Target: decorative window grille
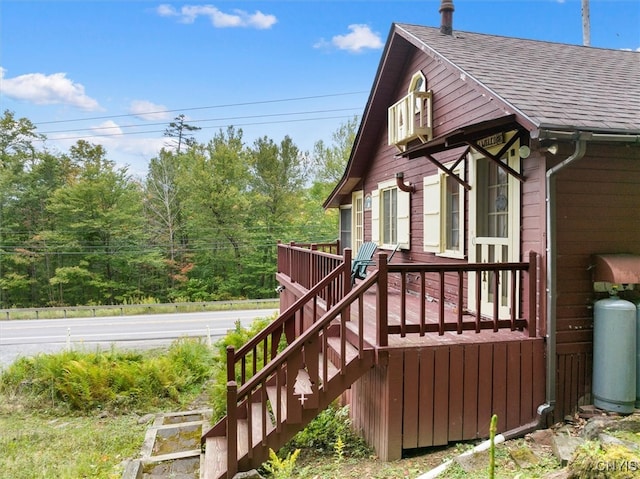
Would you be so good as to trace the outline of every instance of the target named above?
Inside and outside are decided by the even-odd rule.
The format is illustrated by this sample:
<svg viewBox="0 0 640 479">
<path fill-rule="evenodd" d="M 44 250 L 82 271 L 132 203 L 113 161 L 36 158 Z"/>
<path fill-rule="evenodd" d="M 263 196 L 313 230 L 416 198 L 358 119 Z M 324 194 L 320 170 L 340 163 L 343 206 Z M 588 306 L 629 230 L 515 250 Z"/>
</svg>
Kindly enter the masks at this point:
<svg viewBox="0 0 640 479">
<path fill-rule="evenodd" d="M 424 143 L 432 138 L 432 91 L 410 91 L 407 95 L 389 108 L 388 113 L 388 144 L 397 146 L 402 151 L 406 150 L 406 145 L 410 142 L 417 139 Z"/>
</svg>

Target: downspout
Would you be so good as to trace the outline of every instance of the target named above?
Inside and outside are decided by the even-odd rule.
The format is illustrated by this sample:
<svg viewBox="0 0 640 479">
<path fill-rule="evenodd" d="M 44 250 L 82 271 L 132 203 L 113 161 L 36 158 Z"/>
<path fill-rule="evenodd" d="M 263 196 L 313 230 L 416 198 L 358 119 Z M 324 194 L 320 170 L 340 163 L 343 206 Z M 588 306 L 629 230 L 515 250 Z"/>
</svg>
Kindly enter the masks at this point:
<svg viewBox="0 0 640 479">
<path fill-rule="evenodd" d="M 542 426 L 549 426 L 548 417 L 554 411 L 556 399 L 556 322 L 557 300 L 556 245 L 556 180 L 555 175 L 575 161 L 580 160 L 586 152 L 585 134 L 579 133 L 576 140 L 574 153 L 563 161 L 546 171 L 546 288 L 546 316 L 547 360 L 546 389 L 546 403 L 539 406 L 537 412 Z"/>
<path fill-rule="evenodd" d="M 397 172 L 395 175 L 396 181 L 396 185 L 401 191 L 409 193 L 414 193 L 415 191 L 415 187 L 414 187 L 410 184 L 405 184 L 404 181 L 404 173 L 402 172 Z"/>
</svg>

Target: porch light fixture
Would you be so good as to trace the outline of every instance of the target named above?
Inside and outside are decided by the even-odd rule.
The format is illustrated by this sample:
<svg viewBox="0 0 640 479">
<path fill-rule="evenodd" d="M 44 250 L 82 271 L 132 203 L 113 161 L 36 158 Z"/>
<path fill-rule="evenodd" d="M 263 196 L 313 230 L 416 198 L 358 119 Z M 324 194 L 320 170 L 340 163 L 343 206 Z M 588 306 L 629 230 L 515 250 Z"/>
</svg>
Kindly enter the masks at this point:
<svg viewBox="0 0 640 479">
<path fill-rule="evenodd" d="M 540 147 L 540 152 L 547 152 L 553 155 L 556 155 L 558 151 L 558 144 L 556 143 L 551 143 L 551 144 L 544 146 Z"/>
<path fill-rule="evenodd" d="M 531 152 L 530 148 L 526 145 L 521 145 L 523 146 L 520 146 L 518 151 L 520 158 L 525 159 L 529 157 Z"/>
</svg>

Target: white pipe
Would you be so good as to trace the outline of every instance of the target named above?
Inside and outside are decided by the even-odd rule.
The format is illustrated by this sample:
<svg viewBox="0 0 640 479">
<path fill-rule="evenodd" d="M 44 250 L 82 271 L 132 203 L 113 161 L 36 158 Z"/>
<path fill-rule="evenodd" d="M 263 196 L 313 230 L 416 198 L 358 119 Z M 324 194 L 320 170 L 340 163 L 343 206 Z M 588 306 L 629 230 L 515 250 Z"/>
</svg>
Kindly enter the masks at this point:
<svg viewBox="0 0 640 479">
<path fill-rule="evenodd" d="M 580 138 L 576 141 L 574 153 L 563 161 L 546 171 L 546 231 L 547 235 L 546 254 L 546 314 L 547 360 L 546 383 L 546 404 L 541 405 L 538 409 L 538 414 L 543 418 L 554 410 L 556 399 L 556 312 L 557 304 L 556 239 L 556 210 L 555 175 L 574 161 L 581 159 L 586 151 L 586 141 Z"/>
<path fill-rule="evenodd" d="M 491 440 L 487 440 L 474 447 L 474 448 L 464 452 L 453 459 L 447 461 L 426 473 L 419 476 L 415 479 L 434 479 L 442 473 L 447 470 L 450 465 L 458 458 L 464 457 L 487 450 L 491 445 Z M 494 437 L 494 443 L 499 444 L 505 441 L 505 437 L 503 434 L 499 434 Z"/>
</svg>

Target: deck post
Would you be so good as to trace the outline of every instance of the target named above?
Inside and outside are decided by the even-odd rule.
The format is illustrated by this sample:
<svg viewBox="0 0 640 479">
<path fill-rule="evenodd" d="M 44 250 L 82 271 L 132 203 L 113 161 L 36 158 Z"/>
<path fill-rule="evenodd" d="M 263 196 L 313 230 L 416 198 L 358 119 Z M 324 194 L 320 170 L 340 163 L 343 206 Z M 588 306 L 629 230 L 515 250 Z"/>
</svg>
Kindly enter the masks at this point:
<svg viewBox="0 0 640 479">
<path fill-rule="evenodd" d="M 529 265 L 528 274 L 529 286 L 528 290 L 529 300 L 529 320 L 527 321 L 529 337 L 535 337 L 537 334 L 537 263 L 537 253 L 534 251 L 529 251 Z"/>
<path fill-rule="evenodd" d="M 234 380 L 227 383 L 227 477 L 233 477 L 238 471 L 237 442 L 237 384 Z"/>
<path fill-rule="evenodd" d="M 376 263 L 378 271 L 378 278 L 376 296 L 376 344 L 379 348 L 388 346 L 388 281 L 387 255 L 384 253 L 378 253 L 376 256 Z"/>
<path fill-rule="evenodd" d="M 317 274 L 317 266 L 314 255 L 313 253 L 318 251 L 318 245 L 314 243 L 310 245 L 311 254 L 309 254 L 309 269 L 308 288 L 311 289 L 316 282 Z M 312 320 L 315 321 L 315 316 Z"/>
<path fill-rule="evenodd" d="M 235 376 L 235 348 L 231 345 L 227 347 L 227 427 L 227 469 L 228 477 L 232 477 L 238 472 L 237 455 L 237 384 Z"/>
<path fill-rule="evenodd" d="M 352 289 L 351 275 L 352 253 L 351 248 L 345 248 L 343 255 L 343 263 L 344 267 L 343 272 L 342 285 L 343 289 L 342 294 L 342 298 L 346 297 Z M 342 317 L 343 321 L 349 321 L 351 317 L 350 312 L 350 308 L 347 308 L 344 313 Z"/>
<path fill-rule="evenodd" d="M 226 348 L 227 355 L 226 359 L 227 361 L 227 382 L 236 381 L 235 374 L 235 347 L 231 345 Z"/>
</svg>

